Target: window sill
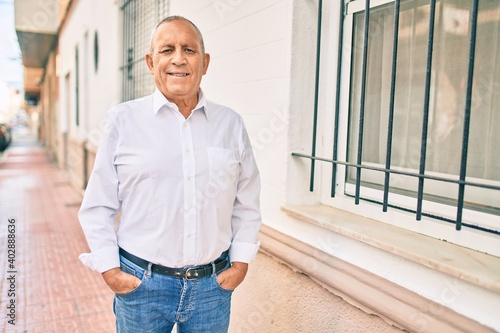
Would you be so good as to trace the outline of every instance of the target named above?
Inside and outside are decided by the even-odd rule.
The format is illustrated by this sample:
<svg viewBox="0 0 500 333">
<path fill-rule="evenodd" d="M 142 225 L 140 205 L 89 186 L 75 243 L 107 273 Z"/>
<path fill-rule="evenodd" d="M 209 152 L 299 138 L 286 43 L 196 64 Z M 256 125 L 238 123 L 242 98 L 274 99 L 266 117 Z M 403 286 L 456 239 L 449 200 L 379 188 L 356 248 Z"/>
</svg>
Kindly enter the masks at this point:
<svg viewBox="0 0 500 333">
<path fill-rule="evenodd" d="M 309 222 L 324 228 L 375 247 L 449 275 L 495 292 L 500 293 L 500 258 L 479 252 L 390 225 L 327 206 L 321 205 L 313 205 L 309 206 L 288 206 L 282 207 L 282 211 L 292 216 Z"/>
</svg>

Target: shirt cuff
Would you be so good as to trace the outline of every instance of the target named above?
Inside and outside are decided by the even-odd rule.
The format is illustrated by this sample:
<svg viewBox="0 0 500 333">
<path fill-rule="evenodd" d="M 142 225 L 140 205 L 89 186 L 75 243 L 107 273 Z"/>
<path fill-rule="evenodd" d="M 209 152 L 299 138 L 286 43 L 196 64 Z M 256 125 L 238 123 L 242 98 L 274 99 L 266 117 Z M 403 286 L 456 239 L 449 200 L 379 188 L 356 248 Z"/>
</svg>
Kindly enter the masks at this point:
<svg viewBox="0 0 500 333">
<path fill-rule="evenodd" d="M 79 258 L 82 263 L 86 266 L 100 273 L 102 273 L 106 271 L 120 266 L 120 261 L 118 247 L 107 247 L 91 253 L 84 253 L 80 254 Z"/>
<path fill-rule="evenodd" d="M 230 262 L 238 262 L 249 263 L 254 260 L 260 246 L 260 241 L 256 241 L 258 242 L 254 244 L 250 243 L 232 243 L 229 252 Z"/>
</svg>

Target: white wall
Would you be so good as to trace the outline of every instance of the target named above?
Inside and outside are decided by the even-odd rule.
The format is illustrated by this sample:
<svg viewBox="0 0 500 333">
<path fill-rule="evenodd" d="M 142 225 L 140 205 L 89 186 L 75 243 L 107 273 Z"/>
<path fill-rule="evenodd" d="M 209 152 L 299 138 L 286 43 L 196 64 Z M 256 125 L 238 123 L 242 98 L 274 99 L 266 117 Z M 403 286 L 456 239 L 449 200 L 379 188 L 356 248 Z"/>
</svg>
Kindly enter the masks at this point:
<svg viewBox="0 0 500 333">
<path fill-rule="evenodd" d="M 122 62 L 120 16 L 120 11 L 116 1 L 109 0 L 103 1 L 93 0 L 77 1 L 61 33 L 59 45 L 60 77 L 64 78 L 69 72 L 71 79 L 69 95 L 71 108 L 70 115 L 71 137 L 82 139 L 88 138 L 93 144 L 98 142 L 100 124 L 106 111 L 112 106 L 120 102 L 120 95 L 121 89 L 119 68 Z M 78 131 L 75 125 L 75 50 L 78 45 L 79 52 L 80 75 L 80 125 Z M 97 30 L 99 45 L 99 61 L 97 73 L 94 69 L 94 35 Z M 66 124 L 66 116 L 65 103 L 61 103 L 61 123 Z M 62 78 L 60 82 L 63 101 L 68 98 L 67 91 L 64 87 L 65 82 Z"/>
</svg>

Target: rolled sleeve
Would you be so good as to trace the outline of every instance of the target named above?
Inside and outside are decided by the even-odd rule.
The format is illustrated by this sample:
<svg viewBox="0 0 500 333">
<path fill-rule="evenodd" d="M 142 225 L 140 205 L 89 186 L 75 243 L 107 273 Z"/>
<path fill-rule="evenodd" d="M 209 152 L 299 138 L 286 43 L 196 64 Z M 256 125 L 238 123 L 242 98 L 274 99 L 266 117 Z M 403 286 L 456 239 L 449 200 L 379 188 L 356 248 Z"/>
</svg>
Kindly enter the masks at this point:
<svg viewBox="0 0 500 333">
<path fill-rule="evenodd" d="M 80 254 L 79 258 L 82 263 L 86 266 L 100 273 L 102 273 L 113 268 L 120 266 L 119 254 L 118 247 L 106 247 L 95 251 L 91 253 L 84 253 Z"/>
<path fill-rule="evenodd" d="M 233 242 L 230 249 L 229 253 L 230 261 L 233 262 L 240 262 L 249 263 L 253 261 L 258 251 L 260 246 L 260 242 L 258 240 L 256 244 L 248 243 L 243 243 Z"/>
</svg>

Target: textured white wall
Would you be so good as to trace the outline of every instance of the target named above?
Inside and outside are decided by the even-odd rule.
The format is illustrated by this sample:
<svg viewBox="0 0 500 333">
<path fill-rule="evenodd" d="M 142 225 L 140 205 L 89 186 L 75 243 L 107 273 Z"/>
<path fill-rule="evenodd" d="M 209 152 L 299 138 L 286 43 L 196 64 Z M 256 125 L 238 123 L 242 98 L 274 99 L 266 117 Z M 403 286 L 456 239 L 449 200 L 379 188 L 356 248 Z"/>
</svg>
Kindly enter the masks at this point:
<svg viewBox="0 0 500 333">
<path fill-rule="evenodd" d="M 121 83 L 120 76 L 121 54 L 120 11 L 115 1 L 109 0 L 104 1 L 90 0 L 78 1 L 61 33 L 59 43 L 60 79 L 60 91 L 64 94 L 68 93 L 71 101 L 70 122 L 73 137 L 80 138 L 87 137 L 96 144 L 99 137 L 100 124 L 107 109 L 120 102 Z M 75 122 L 75 49 L 78 45 L 79 52 L 80 72 L 80 130 L 76 131 Z M 98 71 L 94 71 L 94 34 L 97 30 L 99 45 L 99 60 Z M 70 89 L 67 93 L 64 77 L 70 73 Z M 66 104 L 61 102 L 61 113 L 63 123 L 66 112 Z M 65 101 L 68 95 L 60 97 Z"/>
</svg>

